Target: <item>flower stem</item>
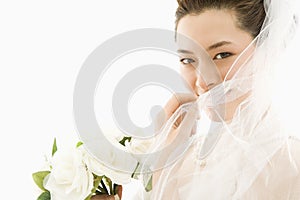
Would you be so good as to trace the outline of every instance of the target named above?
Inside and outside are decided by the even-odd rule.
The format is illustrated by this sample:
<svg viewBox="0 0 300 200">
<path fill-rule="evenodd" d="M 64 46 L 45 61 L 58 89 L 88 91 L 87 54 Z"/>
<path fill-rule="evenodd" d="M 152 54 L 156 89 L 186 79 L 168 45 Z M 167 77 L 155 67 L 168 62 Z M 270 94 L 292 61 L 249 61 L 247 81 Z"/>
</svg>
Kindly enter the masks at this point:
<svg viewBox="0 0 300 200">
<path fill-rule="evenodd" d="M 117 190 L 118 184 L 115 184 L 114 182 L 113 187 L 113 195 L 116 195 L 117 194 Z"/>
<path fill-rule="evenodd" d="M 109 193 L 106 187 L 104 181 L 103 183 L 103 179 L 101 179 L 101 184 L 106 193 L 106 194 L 110 194 Z"/>
<path fill-rule="evenodd" d="M 112 187 L 112 183 L 111 179 L 105 176 L 105 181 L 109 188 L 110 194 L 111 196 L 114 192 Z"/>
<path fill-rule="evenodd" d="M 102 181 L 102 176 L 97 176 L 94 181 L 94 187 L 92 191 L 92 193 L 95 193 L 98 186 L 99 186 L 101 179 Z"/>
</svg>

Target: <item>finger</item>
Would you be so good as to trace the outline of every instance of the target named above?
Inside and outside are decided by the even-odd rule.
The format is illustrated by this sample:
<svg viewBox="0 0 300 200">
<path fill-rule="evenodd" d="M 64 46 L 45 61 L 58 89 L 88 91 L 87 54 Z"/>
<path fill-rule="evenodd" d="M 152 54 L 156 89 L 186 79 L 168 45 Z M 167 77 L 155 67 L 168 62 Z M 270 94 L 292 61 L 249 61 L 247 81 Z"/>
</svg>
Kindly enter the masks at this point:
<svg viewBox="0 0 300 200">
<path fill-rule="evenodd" d="M 195 123 L 198 118 L 198 108 L 196 104 L 192 104 L 184 116 L 183 120 L 182 120 L 177 129 L 178 134 L 179 133 L 184 131 L 184 132 L 188 134 L 188 133 L 192 133 L 192 131 L 194 127 Z"/>
<path fill-rule="evenodd" d="M 118 189 L 116 189 L 117 191 L 117 195 L 118 195 L 120 199 L 122 199 L 122 195 L 123 189 L 122 185 L 118 185 L 116 188 Z"/>
<path fill-rule="evenodd" d="M 114 200 L 118 199 L 116 200 L 122 199 L 122 195 L 123 189 L 122 185 L 117 185 L 116 188 L 116 194 L 115 196 L 111 195 L 104 194 L 100 195 L 96 195 L 91 198 L 91 200 Z"/>
<path fill-rule="evenodd" d="M 158 159 L 155 164 L 158 166 L 164 166 L 170 159 L 170 155 L 174 156 L 178 156 L 179 154 L 173 152 L 183 152 L 185 148 L 189 145 L 190 140 L 189 139 L 192 133 L 193 128 L 196 121 L 198 112 L 196 104 L 192 104 L 185 115 L 185 116 L 182 122 L 177 129 L 168 133 L 167 143 L 165 147 L 157 157 L 158 157 Z"/>
<path fill-rule="evenodd" d="M 92 197 L 91 200 L 115 200 L 115 197 L 112 195 L 96 195 Z"/>
<path fill-rule="evenodd" d="M 181 105 L 189 102 L 194 101 L 197 99 L 197 96 L 193 94 L 179 93 L 175 94 L 173 94 L 173 95 L 168 101 L 165 106 L 157 115 L 155 121 L 155 129 L 156 131 L 160 130 L 163 125 L 174 113 Z M 175 126 L 178 126 L 181 121 L 181 117 L 177 119 L 176 122 Z"/>
<path fill-rule="evenodd" d="M 168 135 L 167 144 L 169 144 L 173 143 L 172 145 L 176 146 L 181 143 L 188 140 L 188 139 L 191 135 L 195 134 L 195 129 L 196 121 L 198 118 L 198 109 L 196 105 L 194 104 L 192 104 L 188 110 L 188 111 L 182 114 L 184 117 L 181 123 L 176 127 L 173 126 L 174 129 Z"/>
<path fill-rule="evenodd" d="M 197 96 L 193 94 L 185 93 L 175 93 L 166 104 L 164 109 L 168 117 L 170 117 L 177 109 L 180 105 L 190 102 L 195 101 L 197 98 Z"/>
</svg>

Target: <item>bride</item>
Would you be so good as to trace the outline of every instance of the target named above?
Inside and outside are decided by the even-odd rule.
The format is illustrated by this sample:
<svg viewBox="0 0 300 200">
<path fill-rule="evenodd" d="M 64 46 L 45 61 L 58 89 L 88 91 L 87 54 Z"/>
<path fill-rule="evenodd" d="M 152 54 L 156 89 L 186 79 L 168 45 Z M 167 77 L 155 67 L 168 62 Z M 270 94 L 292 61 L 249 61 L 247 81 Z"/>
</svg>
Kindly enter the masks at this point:
<svg viewBox="0 0 300 200">
<path fill-rule="evenodd" d="M 273 90 L 275 77 L 274 72 L 283 65 L 281 61 L 285 54 L 289 54 L 288 50 L 295 36 L 298 20 L 294 10 L 293 1 L 243 0 L 178 0 L 179 5 L 176 12 L 176 39 L 181 67 L 181 73 L 194 95 L 176 95 L 167 103 L 164 112 L 170 118 L 166 121 L 161 121 L 160 134 L 156 140 L 154 150 L 163 149 L 161 156 L 157 159 L 156 166 L 143 166 L 157 169 L 152 176 L 153 189 L 149 195 L 151 199 L 254 199 L 300 199 L 300 141 L 294 133 L 285 128 L 283 121 L 273 101 L 274 93 L 279 92 Z M 205 114 L 210 121 L 210 129 L 206 132 L 201 130 L 201 120 Z M 172 145 L 172 151 L 164 150 L 167 145 Z"/>
<path fill-rule="evenodd" d="M 182 75 L 193 94 L 178 94 L 169 100 L 161 116 L 167 116 L 167 120 L 159 117 L 158 128 L 159 132 L 149 151 L 161 150 L 159 156 L 149 162 L 142 163 L 142 170 L 154 172 L 152 176 L 145 175 L 144 180 L 152 182 L 152 191 L 139 193 L 136 199 L 172 200 L 183 199 L 229 199 L 249 199 L 253 200 L 282 199 L 296 200 L 300 198 L 300 140 L 296 133 L 288 129 L 274 102 L 274 97 L 280 93 L 274 85 L 281 79 L 276 78 L 276 70 L 281 69 L 287 65 L 286 61 L 292 51 L 290 47 L 296 39 L 298 20 L 296 13 L 295 0 L 178 0 L 178 7 L 176 13 L 176 39 Z M 204 118 L 211 123 L 208 131 L 202 129 Z"/>
</svg>

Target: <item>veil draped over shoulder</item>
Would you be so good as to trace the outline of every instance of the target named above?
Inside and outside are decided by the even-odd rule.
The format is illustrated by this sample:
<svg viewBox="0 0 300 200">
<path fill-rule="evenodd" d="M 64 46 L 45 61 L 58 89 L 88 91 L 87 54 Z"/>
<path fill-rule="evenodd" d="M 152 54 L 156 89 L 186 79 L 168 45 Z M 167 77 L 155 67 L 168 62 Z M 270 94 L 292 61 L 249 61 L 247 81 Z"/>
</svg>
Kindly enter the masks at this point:
<svg viewBox="0 0 300 200">
<path fill-rule="evenodd" d="M 161 150 L 157 157 L 146 160 L 141 165 L 144 171 L 158 171 L 159 176 L 153 178 L 153 189 L 150 196 L 154 200 L 167 199 L 171 200 L 180 199 L 300 199 L 300 129 L 297 121 L 300 108 L 299 101 L 295 100 L 297 96 L 299 81 L 297 74 L 299 63 L 297 54 L 300 48 L 299 15 L 299 0 L 265 0 L 266 18 L 260 33 L 235 61 L 224 80 L 217 76 L 213 71 L 203 75 L 201 65 L 214 66 L 213 62 L 206 54 L 202 47 L 198 47 L 198 52 L 201 62 L 198 67 L 199 72 L 208 83 L 212 82 L 210 90 L 202 95 L 194 102 L 182 105 L 164 125 L 157 136 L 156 141 L 151 148 L 152 152 Z M 179 126 L 176 137 L 169 143 L 170 137 L 174 133 L 173 126 L 177 119 L 183 116 L 184 128 Z M 233 114 L 228 118 L 228 111 L 224 105 L 239 102 Z M 205 119 L 210 125 L 208 130 L 201 130 L 202 124 Z M 150 176 L 145 175 L 146 182 Z M 254 47 L 254 51 L 250 51 L 251 46 Z M 206 113 L 210 113 L 205 117 Z"/>
</svg>

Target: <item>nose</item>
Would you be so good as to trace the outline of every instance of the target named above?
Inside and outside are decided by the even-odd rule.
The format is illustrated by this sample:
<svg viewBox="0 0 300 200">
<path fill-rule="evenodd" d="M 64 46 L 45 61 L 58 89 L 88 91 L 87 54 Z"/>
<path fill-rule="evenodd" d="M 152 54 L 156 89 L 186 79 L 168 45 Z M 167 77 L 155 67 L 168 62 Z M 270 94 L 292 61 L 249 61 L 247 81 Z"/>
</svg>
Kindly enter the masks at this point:
<svg viewBox="0 0 300 200">
<path fill-rule="evenodd" d="M 206 82 L 205 81 L 201 76 L 198 76 L 196 80 L 195 86 L 196 86 L 197 91 L 198 95 L 202 94 L 208 91 L 209 89 Z"/>
<path fill-rule="evenodd" d="M 203 58 L 199 64 L 197 69 L 198 77 L 196 83 L 196 85 L 200 86 L 204 91 L 207 91 L 211 89 L 223 81 L 220 73 L 218 68 L 212 60 L 211 60 L 209 56 L 208 58 Z"/>
</svg>

